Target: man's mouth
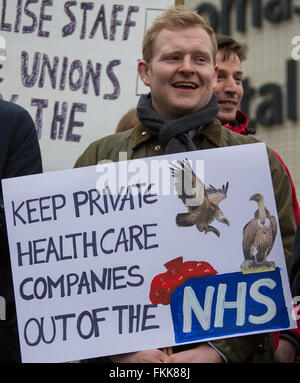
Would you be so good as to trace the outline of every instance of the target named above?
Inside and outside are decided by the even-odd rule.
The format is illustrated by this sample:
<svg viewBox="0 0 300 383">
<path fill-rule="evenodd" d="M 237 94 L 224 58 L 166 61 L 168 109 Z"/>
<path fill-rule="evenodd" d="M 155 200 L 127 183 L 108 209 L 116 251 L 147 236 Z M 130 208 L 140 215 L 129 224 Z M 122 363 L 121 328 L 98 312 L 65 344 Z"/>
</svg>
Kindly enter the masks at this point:
<svg viewBox="0 0 300 383">
<path fill-rule="evenodd" d="M 198 87 L 199 86 L 195 83 L 191 82 L 175 82 L 177 83 L 173 83 L 172 86 L 176 88 L 185 89 L 197 89 Z"/>
<path fill-rule="evenodd" d="M 222 100 L 224 101 L 219 101 L 219 104 L 226 105 L 236 106 L 237 103 L 233 101 L 227 100 Z"/>
</svg>

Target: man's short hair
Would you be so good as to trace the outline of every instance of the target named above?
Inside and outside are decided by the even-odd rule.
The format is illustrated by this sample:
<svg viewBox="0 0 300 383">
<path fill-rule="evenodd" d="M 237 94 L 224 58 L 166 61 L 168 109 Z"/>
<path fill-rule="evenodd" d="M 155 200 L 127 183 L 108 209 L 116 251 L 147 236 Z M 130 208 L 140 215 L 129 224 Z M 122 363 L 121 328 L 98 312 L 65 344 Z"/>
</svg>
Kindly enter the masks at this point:
<svg viewBox="0 0 300 383">
<path fill-rule="evenodd" d="M 248 48 L 248 44 L 239 42 L 228 36 L 219 34 L 215 37 L 217 38 L 218 50 L 222 52 L 223 56 L 223 61 L 227 61 L 230 57 L 232 54 L 237 55 L 241 63 L 247 59 Z"/>
<path fill-rule="evenodd" d="M 202 27 L 208 34 L 212 43 L 212 53 L 214 66 L 216 62 L 217 44 L 215 32 L 212 28 L 203 17 L 199 15 L 196 11 L 190 10 L 185 7 L 181 5 L 176 6 L 172 6 L 166 9 L 153 23 L 147 30 L 145 33 L 143 41 L 143 59 L 149 63 L 152 61 L 154 52 L 153 53 L 153 48 L 155 40 L 159 32 L 164 29 L 173 30 L 191 27 L 198 26 Z"/>
</svg>

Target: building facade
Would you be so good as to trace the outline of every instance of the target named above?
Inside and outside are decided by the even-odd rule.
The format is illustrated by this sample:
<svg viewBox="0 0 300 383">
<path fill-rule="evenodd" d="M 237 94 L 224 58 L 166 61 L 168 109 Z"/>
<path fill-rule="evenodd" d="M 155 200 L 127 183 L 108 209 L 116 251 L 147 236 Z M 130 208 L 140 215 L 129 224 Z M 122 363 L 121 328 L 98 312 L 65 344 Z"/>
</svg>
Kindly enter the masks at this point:
<svg viewBox="0 0 300 383">
<path fill-rule="evenodd" d="M 184 5 L 191 9 L 196 9 L 200 13 L 206 15 L 211 24 L 218 33 L 228 34 L 239 41 L 248 43 L 249 48 L 248 59 L 243 63 L 244 81 L 244 100 L 242 108 L 250 117 L 251 125 L 256 132 L 256 137 L 278 152 L 290 170 L 296 189 L 299 200 L 300 198 L 300 62 L 300 0 L 185 0 Z"/>
</svg>

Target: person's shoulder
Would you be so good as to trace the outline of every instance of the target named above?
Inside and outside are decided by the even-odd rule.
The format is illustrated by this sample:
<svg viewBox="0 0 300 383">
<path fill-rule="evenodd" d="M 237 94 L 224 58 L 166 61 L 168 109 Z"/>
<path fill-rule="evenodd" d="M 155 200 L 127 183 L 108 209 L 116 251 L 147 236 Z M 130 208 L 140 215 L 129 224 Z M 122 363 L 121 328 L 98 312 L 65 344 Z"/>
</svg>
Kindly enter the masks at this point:
<svg viewBox="0 0 300 383">
<path fill-rule="evenodd" d="M 130 146 L 130 142 L 133 129 L 131 129 L 126 131 L 109 135 L 94 141 L 89 145 L 75 163 L 75 167 L 80 167 L 85 166 L 96 165 L 99 161 L 106 160 L 117 161 L 120 152 L 127 151 Z"/>
<path fill-rule="evenodd" d="M 37 135 L 35 125 L 32 118 L 27 110 L 21 106 L 8 101 L 0 100 L 0 110 L 1 132 L 2 138 L 10 141 L 11 139 L 15 145 L 19 145 L 22 142 L 26 141 L 30 142 L 32 140 L 36 141 Z"/>
<path fill-rule="evenodd" d="M 230 130 L 223 126 L 222 125 L 223 133 L 224 146 L 229 145 L 229 146 L 238 145 L 257 143 L 261 143 L 264 142 L 251 135 L 243 135 Z M 269 159 L 269 161 L 277 165 L 282 162 L 278 157 L 274 151 L 275 150 L 271 149 L 266 143 L 266 148 Z"/>
<path fill-rule="evenodd" d="M 27 135 L 31 134 L 35 134 L 35 126 L 31 116 L 27 110 L 23 107 L 19 105 L 8 101 L 0 100 L 0 121 L 7 131 L 15 132 L 15 134 Z"/>
<path fill-rule="evenodd" d="M 261 141 L 257 139 L 252 135 L 244 135 L 233 131 L 229 129 L 224 126 L 222 126 L 222 134 L 224 142 L 224 144 L 233 145 L 241 145 L 246 144 L 257 143 L 261 142 Z"/>
<path fill-rule="evenodd" d="M 26 114 L 28 113 L 26 110 L 26 109 L 19 105 L 8 101 L 2 100 L 0 100 L 0 114 L 15 116 L 20 115 Z"/>
<path fill-rule="evenodd" d="M 109 149 L 112 147 L 118 147 L 123 146 L 126 141 L 127 143 L 129 139 L 130 140 L 132 133 L 133 129 L 132 129 L 118 133 L 116 133 L 106 136 L 95 141 L 90 145 L 91 147 L 100 148 L 100 147 L 104 149 L 104 148 Z"/>
</svg>

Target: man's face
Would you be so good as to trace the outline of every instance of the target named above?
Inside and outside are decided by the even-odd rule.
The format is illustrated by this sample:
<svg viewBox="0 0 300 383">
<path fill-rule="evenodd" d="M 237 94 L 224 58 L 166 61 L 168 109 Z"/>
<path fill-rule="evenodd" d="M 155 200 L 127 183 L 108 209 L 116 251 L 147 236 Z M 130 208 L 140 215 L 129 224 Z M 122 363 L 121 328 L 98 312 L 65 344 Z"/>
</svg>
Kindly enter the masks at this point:
<svg viewBox="0 0 300 383">
<path fill-rule="evenodd" d="M 230 123 L 235 120 L 237 111 L 238 111 L 243 95 L 242 76 L 243 75 L 242 70 L 241 63 L 237 55 L 231 54 L 227 61 L 223 61 L 223 57 L 222 52 L 218 52 L 216 61 L 218 68 L 218 75 L 217 84 L 214 89 L 217 96 L 220 108 L 217 118 L 224 124 Z"/>
<path fill-rule="evenodd" d="M 212 43 L 209 36 L 205 30 L 198 26 L 188 28 L 172 30 L 172 31 L 165 29 L 159 32 L 154 43 L 154 53 L 151 63 L 141 60 L 138 66 L 140 76 L 145 85 L 149 86 L 151 90 L 153 108 L 160 115 L 168 119 L 173 119 L 191 113 L 198 111 L 206 106 L 209 102 L 212 96 L 213 88 L 216 84 L 217 74 L 217 67 L 213 65 Z"/>
</svg>

